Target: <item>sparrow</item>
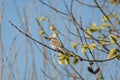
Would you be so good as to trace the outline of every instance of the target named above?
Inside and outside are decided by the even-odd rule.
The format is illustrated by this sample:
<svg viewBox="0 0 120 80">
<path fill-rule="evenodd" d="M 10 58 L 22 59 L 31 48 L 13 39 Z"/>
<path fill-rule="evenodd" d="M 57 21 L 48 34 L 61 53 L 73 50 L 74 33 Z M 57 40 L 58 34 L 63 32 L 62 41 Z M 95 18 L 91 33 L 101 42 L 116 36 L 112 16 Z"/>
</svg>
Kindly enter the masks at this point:
<svg viewBox="0 0 120 80">
<path fill-rule="evenodd" d="M 56 38 L 54 37 L 50 37 L 51 47 L 56 50 L 64 51 L 64 47 L 60 41 Z"/>
<path fill-rule="evenodd" d="M 71 55 L 69 51 L 65 49 L 65 47 L 63 45 L 58 39 L 54 37 L 50 37 L 49 39 L 51 43 L 51 47 L 55 50 L 57 50 L 63 53 L 64 54 L 68 55 L 69 56 L 74 56 L 72 55 Z"/>
</svg>

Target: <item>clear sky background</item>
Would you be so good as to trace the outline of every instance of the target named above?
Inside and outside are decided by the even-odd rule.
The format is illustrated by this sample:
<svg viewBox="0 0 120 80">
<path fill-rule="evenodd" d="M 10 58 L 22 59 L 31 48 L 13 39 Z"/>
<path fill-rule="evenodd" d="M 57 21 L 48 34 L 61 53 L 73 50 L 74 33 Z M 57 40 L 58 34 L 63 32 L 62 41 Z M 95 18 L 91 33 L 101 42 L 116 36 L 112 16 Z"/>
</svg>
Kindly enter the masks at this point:
<svg viewBox="0 0 120 80">
<path fill-rule="evenodd" d="M 3 47 L 2 48 L 1 59 L 6 58 L 4 57 L 8 56 L 7 60 L 5 63 L 5 67 L 3 71 L 4 79 L 7 80 L 8 80 L 8 77 L 4 77 L 7 76 L 5 75 L 10 73 L 9 64 L 13 64 L 15 52 L 17 52 L 17 54 L 14 66 L 13 65 L 12 72 L 15 73 L 16 73 L 16 66 L 17 68 L 19 76 L 20 74 L 19 79 L 21 80 L 26 79 L 24 80 L 29 80 L 28 77 L 29 75 L 24 72 L 29 72 L 31 75 L 33 62 L 35 62 L 34 64 L 37 77 L 38 80 L 42 80 L 45 79 L 43 74 L 41 70 L 44 70 L 44 68 L 43 63 L 44 65 L 42 51 L 40 51 L 44 49 L 40 44 L 34 44 L 34 42 L 27 38 L 16 30 L 9 22 L 9 20 L 11 21 L 22 30 L 25 32 L 26 28 L 25 17 L 26 17 L 27 22 L 30 33 L 33 38 L 42 42 L 42 38 L 39 34 L 40 27 L 38 26 L 36 21 L 35 18 L 40 18 L 38 17 L 44 16 L 50 20 L 50 24 L 49 23 L 46 21 L 45 21 L 41 23 L 45 30 L 48 34 L 50 36 L 52 32 L 49 29 L 49 27 L 51 23 L 52 24 L 55 24 L 58 30 L 65 32 L 64 30 L 66 30 L 61 26 L 64 26 L 63 22 L 66 22 L 63 15 L 61 14 L 55 13 L 54 11 L 40 3 L 39 0 L 0 0 L 0 15 L 2 12 L 1 5 L 3 1 L 4 3 L 4 10 L 2 22 L 2 27 L 1 25 L 2 31 L 2 36 L 1 34 L 2 43 Z M 78 15 L 79 16 L 81 16 L 83 24 L 85 27 L 90 25 L 92 23 L 96 23 L 99 25 L 101 24 L 101 20 L 102 14 L 97 8 L 90 8 L 86 6 L 77 4 L 78 5 L 72 5 L 74 6 L 74 10 L 73 13 L 78 21 L 79 19 Z M 118 63 L 111 61 L 112 63 L 109 64 L 106 62 L 102 64 L 99 63 L 99 65 L 108 65 L 103 73 L 105 77 L 105 80 L 109 80 L 110 79 L 110 74 L 112 74 L 115 72 L 114 69 L 119 67 L 115 67 Z M 67 12 L 65 9 L 65 7 L 63 4 L 63 0 L 49 0 L 51 3 L 51 5 L 57 7 L 60 11 Z M 56 56 L 54 56 L 55 51 L 49 51 L 50 54 L 46 54 L 50 57 L 55 59 L 52 60 L 56 63 L 57 69 L 65 71 L 60 67 L 65 67 L 63 66 L 58 65 Z M 51 65 L 48 61 L 47 64 L 44 66 L 49 66 L 46 70 L 49 74 L 54 73 L 56 72 L 52 72 L 50 65 L 51 67 Z M 89 4 L 94 4 L 93 0 L 83 0 L 84 3 Z M 87 77 L 85 76 L 88 75 L 86 69 L 88 67 L 85 67 L 85 73 L 83 70 L 83 77 Z M 43 41 L 44 43 L 49 45 L 49 42 L 45 41 Z M 81 62 L 80 65 L 77 65 L 76 68 L 79 68 L 82 64 Z M 72 26 L 72 24 L 69 24 L 71 30 L 73 29 Z M 69 4 L 70 4 L 69 0 L 67 0 L 66 3 Z M 65 46 L 69 49 L 71 49 L 71 47 L 69 46 Z M 48 3 L 48 0 L 43 0 L 43 1 Z M 116 74 L 120 73 L 118 70 Z M 87 62 L 84 66 L 88 65 Z M 73 36 L 69 36 L 72 38 L 70 39 L 75 39 L 71 37 Z M 109 75 L 105 75 L 107 72 Z M 113 78 L 116 75 L 112 75 Z M 89 78 L 92 80 L 93 78 L 94 77 Z M 39 47 L 37 49 L 36 45 Z M 27 70 L 26 67 L 26 66 L 28 66 Z M 66 80 L 67 80 L 67 78 L 63 79 Z M 34 57 L 31 56 L 35 55 L 34 56 Z M 31 44 L 32 46 L 29 45 Z M 32 48 L 33 50 L 30 49 Z"/>
</svg>

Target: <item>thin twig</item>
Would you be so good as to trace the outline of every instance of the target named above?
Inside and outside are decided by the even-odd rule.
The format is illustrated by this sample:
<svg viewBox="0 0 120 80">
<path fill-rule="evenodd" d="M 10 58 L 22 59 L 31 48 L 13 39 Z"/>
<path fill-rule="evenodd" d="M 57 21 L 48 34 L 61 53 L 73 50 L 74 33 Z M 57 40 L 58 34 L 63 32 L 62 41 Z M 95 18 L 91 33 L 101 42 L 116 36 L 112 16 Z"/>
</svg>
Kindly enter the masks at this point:
<svg viewBox="0 0 120 80">
<path fill-rule="evenodd" d="M 113 31 L 116 31 L 117 33 L 117 31 L 114 26 L 110 19 L 109 18 L 100 6 L 96 0 L 94 0 L 94 1 L 99 9 L 107 19 L 108 21 L 112 26 L 110 26 L 112 30 L 113 28 Z"/>
<path fill-rule="evenodd" d="M 85 80 L 84 79 L 78 71 L 70 64 L 70 67 L 78 74 L 81 79 L 81 80 Z"/>
<path fill-rule="evenodd" d="M 53 7 L 41 0 L 39 0 L 41 3 L 55 11 L 61 14 L 68 16 L 68 14 L 64 13 L 65 12 L 60 11 L 57 9 Z"/>
</svg>

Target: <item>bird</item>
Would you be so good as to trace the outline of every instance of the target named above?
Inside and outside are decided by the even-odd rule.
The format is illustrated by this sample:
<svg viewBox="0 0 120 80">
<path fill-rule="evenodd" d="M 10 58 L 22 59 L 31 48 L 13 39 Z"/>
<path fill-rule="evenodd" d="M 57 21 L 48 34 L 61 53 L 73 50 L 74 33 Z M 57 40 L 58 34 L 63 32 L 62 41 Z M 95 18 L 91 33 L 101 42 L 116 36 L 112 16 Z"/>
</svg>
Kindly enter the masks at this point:
<svg viewBox="0 0 120 80">
<path fill-rule="evenodd" d="M 56 38 L 54 37 L 50 37 L 51 47 L 56 50 L 62 51 L 63 52 L 64 51 L 64 47 L 60 41 Z"/>
<path fill-rule="evenodd" d="M 49 39 L 51 43 L 51 47 L 55 50 L 61 51 L 59 52 L 61 53 L 68 56 L 74 56 L 70 54 L 70 53 L 63 45 L 56 37 L 50 37 Z"/>
</svg>

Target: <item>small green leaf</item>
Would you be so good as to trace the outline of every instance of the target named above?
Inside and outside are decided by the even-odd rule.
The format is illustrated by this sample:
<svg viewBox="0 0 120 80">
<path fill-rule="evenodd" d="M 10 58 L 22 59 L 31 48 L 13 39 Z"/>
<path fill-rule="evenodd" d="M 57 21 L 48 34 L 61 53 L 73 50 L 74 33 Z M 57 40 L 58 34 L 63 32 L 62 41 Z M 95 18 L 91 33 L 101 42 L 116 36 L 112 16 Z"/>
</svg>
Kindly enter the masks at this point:
<svg viewBox="0 0 120 80">
<path fill-rule="evenodd" d="M 79 62 L 79 58 L 80 57 L 76 56 L 75 55 L 73 63 L 76 64 Z"/>
<path fill-rule="evenodd" d="M 108 55 L 108 59 L 115 57 L 117 54 L 116 55 L 117 49 L 115 48 L 110 50 Z"/>
</svg>

